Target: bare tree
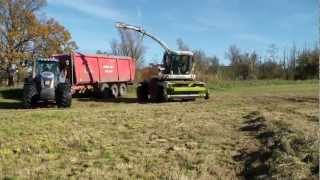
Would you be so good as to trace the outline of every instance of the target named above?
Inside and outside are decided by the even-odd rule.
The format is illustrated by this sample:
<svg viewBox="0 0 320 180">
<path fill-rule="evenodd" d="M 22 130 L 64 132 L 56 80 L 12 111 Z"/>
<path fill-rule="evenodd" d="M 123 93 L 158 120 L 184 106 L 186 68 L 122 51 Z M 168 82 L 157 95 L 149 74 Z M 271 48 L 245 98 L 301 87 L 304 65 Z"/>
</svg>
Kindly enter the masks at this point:
<svg viewBox="0 0 320 180">
<path fill-rule="evenodd" d="M 177 41 L 177 45 L 179 50 L 184 51 L 189 51 L 190 49 L 188 45 L 180 38 L 178 38 Z"/>
<path fill-rule="evenodd" d="M 256 69 L 258 58 L 258 56 L 256 52 L 255 51 L 251 53 L 241 53 L 239 48 L 234 45 L 231 45 L 227 53 L 227 57 L 229 58 L 231 67 L 234 74 L 235 78 L 244 80 L 251 79 L 255 79 L 256 77 Z"/>
<path fill-rule="evenodd" d="M 136 32 L 123 30 L 119 30 L 120 38 L 120 42 L 114 39 L 110 43 L 111 54 L 118 55 L 129 56 L 135 59 L 138 65 L 142 64 L 146 49 L 142 42 L 142 38 L 141 35 Z"/>
</svg>

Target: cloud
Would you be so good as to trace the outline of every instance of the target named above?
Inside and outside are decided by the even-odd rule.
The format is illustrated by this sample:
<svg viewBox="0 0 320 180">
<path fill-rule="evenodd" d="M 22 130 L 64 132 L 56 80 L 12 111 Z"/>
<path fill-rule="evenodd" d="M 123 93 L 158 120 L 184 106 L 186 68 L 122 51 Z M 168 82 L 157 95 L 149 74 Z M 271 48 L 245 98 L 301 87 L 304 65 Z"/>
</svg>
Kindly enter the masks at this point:
<svg viewBox="0 0 320 180">
<path fill-rule="evenodd" d="M 124 15 L 126 14 L 120 11 L 122 10 L 116 8 L 112 6 L 111 2 L 107 1 L 95 0 L 89 0 L 91 1 L 85 0 L 78 0 L 74 1 L 68 0 L 48 0 L 48 3 L 57 5 L 62 6 L 73 9 L 85 14 L 107 20 L 119 21 L 128 18 Z"/>
</svg>

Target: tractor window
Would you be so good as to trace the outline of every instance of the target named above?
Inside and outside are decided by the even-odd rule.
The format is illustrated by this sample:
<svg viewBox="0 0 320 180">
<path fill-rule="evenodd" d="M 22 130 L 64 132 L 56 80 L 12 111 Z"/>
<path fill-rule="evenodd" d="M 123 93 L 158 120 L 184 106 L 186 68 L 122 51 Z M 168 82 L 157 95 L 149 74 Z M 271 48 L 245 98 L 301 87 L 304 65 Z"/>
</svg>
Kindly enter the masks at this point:
<svg viewBox="0 0 320 180">
<path fill-rule="evenodd" d="M 37 61 L 36 66 L 36 72 L 37 74 L 41 74 L 43 72 L 51 72 L 56 75 L 60 74 L 59 73 L 59 63 L 55 61 Z"/>
</svg>

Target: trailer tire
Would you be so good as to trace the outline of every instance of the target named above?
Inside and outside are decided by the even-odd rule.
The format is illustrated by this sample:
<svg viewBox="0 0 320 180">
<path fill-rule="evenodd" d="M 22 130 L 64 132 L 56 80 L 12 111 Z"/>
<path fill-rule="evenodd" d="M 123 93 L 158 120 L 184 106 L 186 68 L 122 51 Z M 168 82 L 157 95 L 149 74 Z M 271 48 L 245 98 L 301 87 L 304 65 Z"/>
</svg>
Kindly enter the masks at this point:
<svg viewBox="0 0 320 180">
<path fill-rule="evenodd" d="M 127 85 L 125 83 L 121 83 L 119 86 L 119 96 L 122 97 L 127 95 L 127 90 L 128 92 L 127 88 Z"/>
<path fill-rule="evenodd" d="M 148 93 L 148 84 L 144 82 L 143 83 L 139 83 L 141 84 L 137 87 L 137 92 L 136 90 L 137 96 L 137 100 L 139 103 L 143 103 L 148 102 L 149 98 Z"/>
<path fill-rule="evenodd" d="M 110 88 L 111 94 L 111 95 L 113 98 L 117 98 L 119 95 L 119 89 L 117 85 L 118 84 L 113 84 L 113 86 L 112 84 Z"/>
<path fill-rule="evenodd" d="M 58 108 L 67 108 L 71 106 L 72 100 L 71 86 L 70 83 L 66 82 L 67 83 L 59 83 L 57 86 L 56 92 L 55 97 L 56 95 L 56 101 Z"/>
<path fill-rule="evenodd" d="M 105 84 L 101 85 L 101 86 L 99 94 L 99 97 L 105 99 L 105 98 L 109 98 L 111 95 L 110 89 L 108 84 Z"/>
<path fill-rule="evenodd" d="M 37 93 L 37 89 L 35 84 L 33 83 L 29 84 L 24 84 L 23 95 L 23 100 L 24 108 L 29 109 L 33 107 L 36 103 L 37 99 L 36 97 Z"/>
</svg>

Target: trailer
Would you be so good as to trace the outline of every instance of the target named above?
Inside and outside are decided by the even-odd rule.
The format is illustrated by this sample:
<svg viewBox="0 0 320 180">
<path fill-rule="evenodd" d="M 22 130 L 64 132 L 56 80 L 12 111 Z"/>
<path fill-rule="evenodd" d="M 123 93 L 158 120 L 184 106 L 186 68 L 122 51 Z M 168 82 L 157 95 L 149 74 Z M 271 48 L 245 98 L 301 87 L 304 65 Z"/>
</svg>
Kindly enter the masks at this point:
<svg viewBox="0 0 320 180">
<path fill-rule="evenodd" d="M 105 98 L 107 97 L 111 97 L 115 98 L 127 95 L 127 86 L 132 84 L 135 78 L 135 74 L 136 68 L 135 60 L 130 57 L 122 56 L 104 55 L 96 54 L 92 54 L 72 53 L 68 54 L 54 55 L 53 58 L 59 60 L 61 64 L 61 70 L 65 72 L 65 76 L 71 83 L 72 93 L 82 93 L 87 91 L 92 90 L 101 97 Z"/>
</svg>

